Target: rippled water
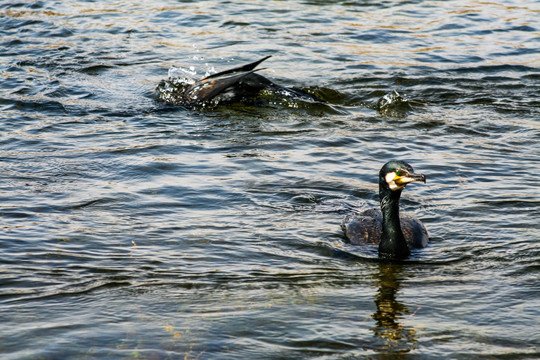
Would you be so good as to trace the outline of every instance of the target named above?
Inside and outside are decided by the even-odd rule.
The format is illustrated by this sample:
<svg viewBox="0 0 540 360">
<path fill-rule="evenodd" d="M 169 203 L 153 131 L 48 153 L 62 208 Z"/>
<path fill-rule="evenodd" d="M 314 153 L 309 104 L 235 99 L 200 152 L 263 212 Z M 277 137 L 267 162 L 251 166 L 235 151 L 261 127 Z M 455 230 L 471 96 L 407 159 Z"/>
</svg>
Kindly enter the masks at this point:
<svg viewBox="0 0 540 360">
<path fill-rule="evenodd" d="M 0 3 L 0 250 L 0 352 L 2 359 L 292 359 L 303 358 L 336 359 L 393 358 L 527 359 L 540 357 L 539 237 L 540 109 L 540 4 L 530 1 L 294 1 L 180 2 L 123 0 L 111 3 L 79 1 L 13 1 Z M 377 205 L 377 173 L 383 163 L 392 158 L 405 159 L 427 176 L 427 184 L 407 187 L 402 196 L 402 211 L 420 217 L 430 232 L 430 245 L 399 265 L 378 263 L 375 250 L 345 245 L 339 224 L 353 209 Z M 272 55 L 259 73 L 284 86 L 302 88 L 322 95 L 328 105 L 289 101 L 253 106 L 232 105 L 208 109 L 187 109 L 158 102 L 155 88 L 173 66 L 195 73 L 195 78 L 267 56 Z M 386 113 L 375 110 L 377 99 L 395 89 L 412 102 L 412 110 Z"/>
</svg>

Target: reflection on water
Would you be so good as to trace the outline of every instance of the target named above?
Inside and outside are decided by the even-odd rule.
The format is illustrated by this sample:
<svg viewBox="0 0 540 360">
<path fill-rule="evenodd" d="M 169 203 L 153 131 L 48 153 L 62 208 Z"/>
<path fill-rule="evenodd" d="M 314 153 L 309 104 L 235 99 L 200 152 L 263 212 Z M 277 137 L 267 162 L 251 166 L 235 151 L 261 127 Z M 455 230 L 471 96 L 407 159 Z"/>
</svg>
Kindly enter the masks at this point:
<svg viewBox="0 0 540 360">
<path fill-rule="evenodd" d="M 392 353 L 406 353 L 416 348 L 417 339 L 415 329 L 404 323 L 404 315 L 411 314 L 407 306 L 397 300 L 398 293 L 401 285 L 403 265 L 394 263 L 379 263 L 379 271 L 376 277 L 376 282 L 378 289 L 375 297 L 376 311 L 372 316 L 377 325 L 373 328 L 373 333 L 381 342 L 380 349 L 385 352 Z"/>
</svg>

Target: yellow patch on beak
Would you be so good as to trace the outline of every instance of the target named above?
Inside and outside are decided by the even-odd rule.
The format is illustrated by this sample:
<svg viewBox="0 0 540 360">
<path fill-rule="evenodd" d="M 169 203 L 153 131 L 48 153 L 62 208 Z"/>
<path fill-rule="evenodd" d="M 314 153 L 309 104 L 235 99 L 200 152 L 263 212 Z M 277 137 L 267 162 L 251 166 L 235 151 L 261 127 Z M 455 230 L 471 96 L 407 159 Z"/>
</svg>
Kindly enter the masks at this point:
<svg viewBox="0 0 540 360">
<path fill-rule="evenodd" d="M 424 175 L 420 174 L 408 174 L 393 180 L 399 185 L 403 187 L 409 183 L 419 181 L 426 182 L 425 177 Z"/>
<path fill-rule="evenodd" d="M 396 177 L 394 180 L 396 183 L 397 184 L 401 186 L 402 184 L 403 186 L 412 181 L 415 181 L 405 176 L 401 177 Z"/>
</svg>

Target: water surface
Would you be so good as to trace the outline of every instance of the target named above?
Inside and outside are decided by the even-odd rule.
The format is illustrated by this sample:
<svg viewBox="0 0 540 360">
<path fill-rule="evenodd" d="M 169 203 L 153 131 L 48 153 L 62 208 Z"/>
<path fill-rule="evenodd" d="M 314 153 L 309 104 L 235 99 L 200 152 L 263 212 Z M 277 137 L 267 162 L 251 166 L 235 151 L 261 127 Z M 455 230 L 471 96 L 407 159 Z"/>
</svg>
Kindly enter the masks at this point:
<svg viewBox="0 0 540 360">
<path fill-rule="evenodd" d="M 536 2 L 426 1 L 291 1 L 101 2 L 9 1 L 0 4 L 0 229 L 0 351 L 3 359 L 283 359 L 306 358 L 329 359 L 527 359 L 540 357 L 539 243 L 540 103 L 540 7 Z M 345 244 L 339 222 L 354 209 L 377 205 L 377 174 L 383 163 L 393 158 L 405 159 L 427 177 L 427 184 L 410 185 L 403 193 L 401 210 L 421 219 L 430 232 L 430 245 L 401 264 L 379 264 L 375 250 Z M 173 67 L 189 70 L 196 78 L 269 55 L 261 74 L 280 84 L 324 94 L 328 106 L 291 101 L 252 106 L 238 104 L 208 109 L 187 109 L 158 102 L 155 89 Z M 414 103 L 409 111 L 382 113 L 374 109 L 378 98 L 394 89 Z"/>
</svg>

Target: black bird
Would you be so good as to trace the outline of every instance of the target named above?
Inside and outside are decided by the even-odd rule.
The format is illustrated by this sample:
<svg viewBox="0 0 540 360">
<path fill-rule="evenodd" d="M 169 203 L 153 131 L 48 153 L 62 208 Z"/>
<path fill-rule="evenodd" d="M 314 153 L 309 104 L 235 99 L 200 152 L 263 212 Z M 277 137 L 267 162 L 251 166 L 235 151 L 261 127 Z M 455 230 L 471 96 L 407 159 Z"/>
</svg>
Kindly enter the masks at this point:
<svg viewBox="0 0 540 360">
<path fill-rule="evenodd" d="M 169 103 L 187 106 L 197 106 L 211 104 L 212 101 L 216 100 L 232 102 L 241 102 L 254 98 L 263 90 L 267 90 L 273 93 L 291 97 L 295 97 L 307 100 L 318 100 L 313 96 L 300 90 L 287 88 L 276 84 L 263 76 L 256 73 L 256 67 L 271 56 L 267 56 L 259 60 L 242 66 L 230 69 L 207 76 L 197 81 L 193 84 L 179 83 L 168 80 L 162 81 L 158 87 L 158 96 L 163 100 Z"/>
<path fill-rule="evenodd" d="M 348 240 L 354 245 L 369 244 L 378 245 L 379 257 L 391 259 L 406 259 L 410 254 L 410 248 L 421 248 L 426 247 L 429 239 L 427 230 L 419 220 L 406 215 L 399 216 L 399 201 L 402 191 L 408 183 L 420 181 L 426 182 L 425 176 L 421 174 L 415 174 L 412 166 L 403 161 L 390 161 L 383 166 L 379 174 L 379 192 L 381 212 L 377 209 L 371 209 L 346 217 L 342 223 L 342 228 Z"/>
</svg>

